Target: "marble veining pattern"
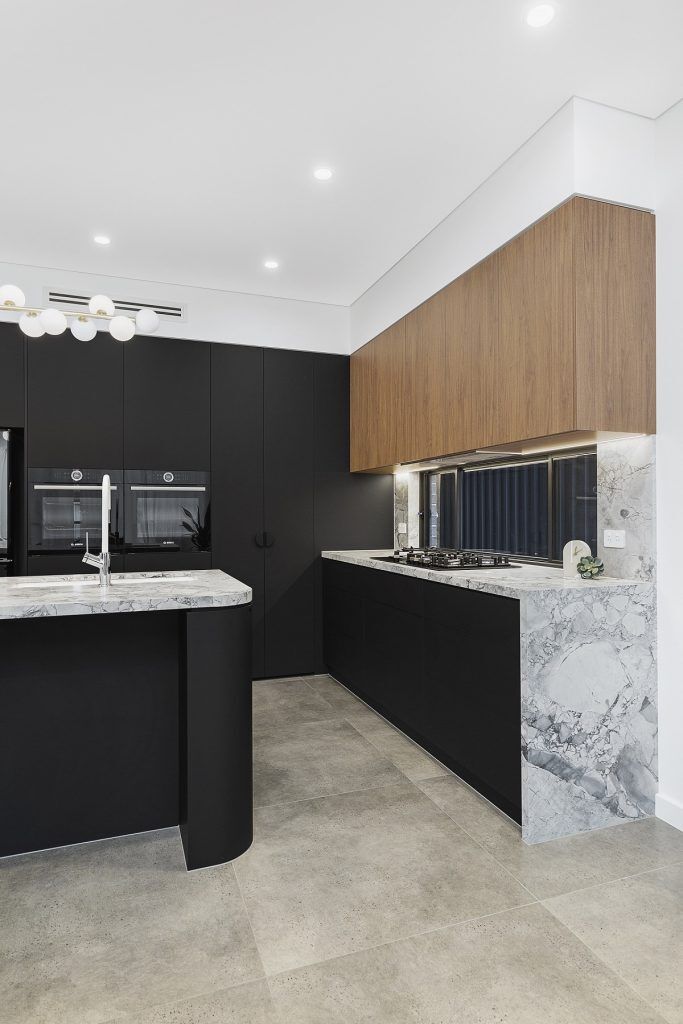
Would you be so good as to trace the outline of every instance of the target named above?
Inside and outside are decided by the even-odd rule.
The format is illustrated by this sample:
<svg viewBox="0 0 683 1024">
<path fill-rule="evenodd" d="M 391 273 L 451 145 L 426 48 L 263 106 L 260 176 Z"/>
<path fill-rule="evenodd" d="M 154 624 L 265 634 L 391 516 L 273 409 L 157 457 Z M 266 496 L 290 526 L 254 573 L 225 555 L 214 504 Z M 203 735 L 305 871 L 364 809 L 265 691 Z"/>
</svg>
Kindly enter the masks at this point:
<svg viewBox="0 0 683 1024">
<path fill-rule="evenodd" d="M 520 640 L 522 787 L 522 835 L 530 844 L 653 815 L 657 780 L 656 600 L 654 583 L 604 578 L 593 582 L 564 576 L 560 568 L 523 565 L 516 569 L 445 573 L 373 561 L 374 552 L 323 552 L 324 557 L 515 599 L 520 602 Z"/>
<path fill-rule="evenodd" d="M 656 578 L 656 505 L 655 454 L 656 440 L 653 435 L 600 443 L 597 447 L 597 483 L 598 555 L 605 564 L 606 572 L 616 577 L 649 580 Z M 627 543 L 623 549 L 605 548 L 603 542 L 604 529 L 625 530 Z"/>
<path fill-rule="evenodd" d="M 123 613 L 227 607 L 249 603 L 252 598 L 251 588 L 219 570 L 190 570 L 183 572 L 113 573 L 111 585 L 105 589 L 100 588 L 97 576 L 64 576 L 13 577 L 0 580 L 0 619 L 116 613 Z"/>
</svg>

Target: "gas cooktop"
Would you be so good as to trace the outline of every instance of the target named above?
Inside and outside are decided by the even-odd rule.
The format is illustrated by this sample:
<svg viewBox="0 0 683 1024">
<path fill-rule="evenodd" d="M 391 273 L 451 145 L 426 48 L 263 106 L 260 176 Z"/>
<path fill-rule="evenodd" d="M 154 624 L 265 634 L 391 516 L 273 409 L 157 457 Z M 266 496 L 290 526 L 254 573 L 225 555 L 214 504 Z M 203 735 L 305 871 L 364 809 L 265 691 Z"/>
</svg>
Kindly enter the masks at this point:
<svg viewBox="0 0 683 1024">
<path fill-rule="evenodd" d="M 372 556 L 376 560 L 441 571 L 468 570 L 494 568 L 516 568 L 520 565 L 510 562 L 509 555 L 490 554 L 474 551 L 461 550 L 444 548 L 410 548 L 402 550 L 395 550 L 392 555 L 380 556 Z"/>
</svg>

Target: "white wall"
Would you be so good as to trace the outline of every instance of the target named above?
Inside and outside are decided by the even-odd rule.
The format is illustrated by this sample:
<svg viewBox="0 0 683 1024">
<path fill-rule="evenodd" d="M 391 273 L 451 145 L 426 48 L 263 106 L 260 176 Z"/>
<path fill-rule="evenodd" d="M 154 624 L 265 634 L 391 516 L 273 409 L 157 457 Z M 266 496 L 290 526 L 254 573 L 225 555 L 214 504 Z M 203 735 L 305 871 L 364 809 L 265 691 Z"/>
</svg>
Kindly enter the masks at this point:
<svg viewBox="0 0 683 1024">
<path fill-rule="evenodd" d="M 90 294 L 103 293 L 115 297 L 186 306 L 187 319 L 183 324 L 163 320 L 158 333 L 164 336 L 321 352 L 348 353 L 348 335 L 349 311 L 347 307 L 208 289 L 164 284 L 44 268 L 21 266 L 0 262 L 0 284 L 11 283 L 23 288 L 29 304 L 46 305 L 48 289 Z"/>
<path fill-rule="evenodd" d="M 655 192 L 653 153 L 654 121 L 578 98 L 567 103 L 450 215 L 351 306 L 351 351 L 353 351 L 572 195 L 580 194 L 649 209 L 654 208 Z"/>
<path fill-rule="evenodd" d="M 683 380 L 683 105 L 683 100 L 658 120 L 656 132 L 657 195 L 657 464 L 658 611 L 660 759 L 660 788 L 656 806 L 658 815 L 683 830 L 683 536 L 681 532 L 681 511 L 683 507 L 683 405 L 681 398 Z"/>
</svg>

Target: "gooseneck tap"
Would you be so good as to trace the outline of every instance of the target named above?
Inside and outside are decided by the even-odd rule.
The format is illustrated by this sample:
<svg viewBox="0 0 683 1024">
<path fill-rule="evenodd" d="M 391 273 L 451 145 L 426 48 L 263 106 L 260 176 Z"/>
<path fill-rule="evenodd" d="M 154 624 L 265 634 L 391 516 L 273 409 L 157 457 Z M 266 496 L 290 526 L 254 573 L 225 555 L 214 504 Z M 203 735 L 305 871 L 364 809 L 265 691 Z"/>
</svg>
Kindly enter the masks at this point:
<svg viewBox="0 0 683 1024">
<path fill-rule="evenodd" d="M 84 563 L 99 569 L 100 584 L 103 588 L 108 586 L 111 579 L 109 545 L 109 531 L 111 507 L 111 483 L 109 474 L 105 474 L 102 479 L 101 492 L 102 497 L 101 510 L 101 533 L 102 539 L 100 556 L 94 555 L 89 552 L 88 535 L 86 531 L 86 551 L 82 559 Z"/>
</svg>

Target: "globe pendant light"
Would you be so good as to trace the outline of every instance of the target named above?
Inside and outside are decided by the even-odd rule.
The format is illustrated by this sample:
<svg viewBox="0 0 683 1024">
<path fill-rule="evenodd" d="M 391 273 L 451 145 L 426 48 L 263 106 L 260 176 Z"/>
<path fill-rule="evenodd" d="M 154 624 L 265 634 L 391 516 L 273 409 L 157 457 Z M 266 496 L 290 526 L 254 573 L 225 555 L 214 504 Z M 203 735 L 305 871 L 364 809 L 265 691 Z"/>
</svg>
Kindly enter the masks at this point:
<svg viewBox="0 0 683 1024">
<path fill-rule="evenodd" d="M 27 337 L 34 338 L 42 337 L 45 333 L 45 329 L 42 324 L 38 313 L 34 311 L 30 311 L 23 314 L 19 321 L 19 326 L 21 330 Z"/>
<path fill-rule="evenodd" d="M 135 324 L 129 317 L 123 316 L 114 316 L 109 325 L 110 334 L 118 341 L 123 342 L 129 341 L 135 335 Z"/>
<path fill-rule="evenodd" d="M 143 333 L 152 333 L 157 330 L 159 323 L 159 317 L 155 310 L 148 308 L 142 308 L 137 312 L 135 320 L 137 329 Z"/>
<path fill-rule="evenodd" d="M 97 332 L 96 325 L 83 314 L 72 320 L 71 327 L 71 333 L 76 339 L 82 342 L 89 342 L 96 336 Z"/>
<path fill-rule="evenodd" d="M 12 284 L 0 286 L 0 306 L 9 308 L 16 307 L 25 307 L 25 296 L 21 289 Z"/>
<path fill-rule="evenodd" d="M 64 333 L 67 328 L 67 320 L 65 314 L 59 310 L 52 308 L 47 308 L 40 313 L 40 321 L 46 333 L 56 336 Z"/>
</svg>

